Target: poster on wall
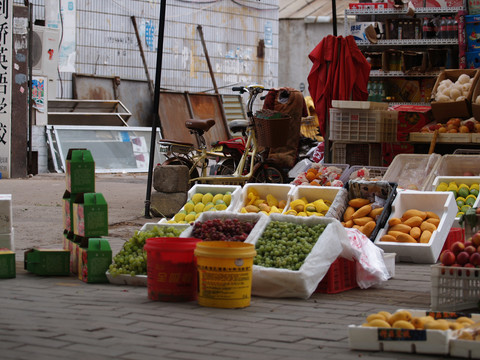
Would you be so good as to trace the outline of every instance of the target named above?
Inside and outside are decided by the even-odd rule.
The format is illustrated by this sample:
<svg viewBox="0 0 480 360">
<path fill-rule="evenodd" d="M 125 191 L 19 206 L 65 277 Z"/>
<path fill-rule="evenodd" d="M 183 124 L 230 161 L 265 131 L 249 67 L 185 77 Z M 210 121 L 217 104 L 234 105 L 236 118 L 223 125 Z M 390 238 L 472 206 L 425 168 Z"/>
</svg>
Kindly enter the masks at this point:
<svg viewBox="0 0 480 360">
<path fill-rule="evenodd" d="M 75 54 L 76 43 L 75 39 L 76 35 L 76 0 L 61 0 L 62 28 L 62 38 L 59 55 L 59 72 L 75 72 Z"/>
<path fill-rule="evenodd" d="M 12 24 L 13 1 L 5 0 L 0 0 L 0 173 L 3 178 L 10 178 L 11 146 L 11 119 L 12 105 L 11 101 L 12 83 L 12 35 L 13 31 Z"/>
<path fill-rule="evenodd" d="M 32 78 L 32 98 L 34 105 L 32 106 L 40 112 L 45 112 L 45 104 L 46 86 L 45 88 L 46 78 L 44 77 L 38 77 L 36 76 Z"/>
</svg>

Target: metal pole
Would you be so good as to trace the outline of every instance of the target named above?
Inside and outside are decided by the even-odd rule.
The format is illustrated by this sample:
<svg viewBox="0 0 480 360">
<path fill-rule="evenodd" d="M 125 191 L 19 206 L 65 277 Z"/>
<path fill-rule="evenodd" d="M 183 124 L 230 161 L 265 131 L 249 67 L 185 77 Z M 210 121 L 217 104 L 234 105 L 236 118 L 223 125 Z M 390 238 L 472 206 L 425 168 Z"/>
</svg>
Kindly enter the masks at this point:
<svg viewBox="0 0 480 360">
<path fill-rule="evenodd" d="M 332 12 L 333 30 L 333 35 L 336 36 L 337 36 L 337 23 L 336 6 L 336 0 L 332 0 Z"/>
<path fill-rule="evenodd" d="M 152 123 L 151 141 L 150 148 L 149 165 L 147 183 L 145 206 L 145 218 L 151 218 L 150 211 L 153 170 L 154 159 L 156 140 L 157 123 L 162 133 L 161 123 L 159 115 L 160 86 L 163 54 L 163 46 L 165 22 L 166 0 L 161 0 L 158 40 L 157 47 L 157 56 L 155 80 L 154 99 L 154 115 Z"/>
<path fill-rule="evenodd" d="M 203 30 L 201 25 L 198 25 L 197 28 L 198 32 L 199 32 L 202 45 L 206 59 L 209 71 L 215 91 L 216 94 L 218 94 L 218 90 L 215 78 L 210 60 L 207 49 L 206 44 L 204 39 Z"/>
<path fill-rule="evenodd" d="M 33 140 L 32 133 L 33 125 L 32 102 L 32 89 L 33 85 L 32 68 L 33 68 L 32 61 L 31 51 L 28 51 L 28 77 L 29 81 L 28 102 L 28 149 L 27 170 L 29 174 L 33 173 L 32 168 L 32 144 Z M 28 39 L 27 41 L 28 45 L 28 49 L 32 49 L 33 37 L 33 4 L 28 2 L 29 17 L 28 34 Z M 46 87 L 49 84 L 45 84 Z M 46 98 L 45 101 L 49 101 Z"/>
<path fill-rule="evenodd" d="M 131 21 L 132 21 L 139 48 L 140 53 L 144 68 L 148 83 L 149 90 L 152 96 L 155 94 L 153 84 L 150 78 L 148 67 L 146 61 L 144 52 L 139 33 L 135 16 L 131 16 Z"/>
</svg>

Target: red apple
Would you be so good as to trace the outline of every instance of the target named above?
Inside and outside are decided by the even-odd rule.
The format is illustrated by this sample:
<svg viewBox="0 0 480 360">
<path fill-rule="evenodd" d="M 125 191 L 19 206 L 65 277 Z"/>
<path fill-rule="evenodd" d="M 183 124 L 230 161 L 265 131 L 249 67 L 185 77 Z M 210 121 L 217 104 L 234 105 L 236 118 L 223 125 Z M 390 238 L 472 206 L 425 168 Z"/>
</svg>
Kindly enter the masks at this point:
<svg viewBox="0 0 480 360">
<path fill-rule="evenodd" d="M 475 266 L 474 265 L 470 263 L 467 263 L 463 266 L 466 268 L 475 268 Z M 465 272 L 466 276 L 470 276 L 470 272 L 469 270 L 465 270 L 467 271 Z"/>
<path fill-rule="evenodd" d="M 440 262 L 445 266 L 450 266 L 454 264 L 456 259 L 455 255 L 452 251 L 448 250 L 445 250 L 441 253 L 440 258 Z"/>
<path fill-rule="evenodd" d="M 463 251 L 465 248 L 465 247 L 464 243 L 460 241 L 455 241 L 451 246 L 450 250 L 456 255 Z"/>
<path fill-rule="evenodd" d="M 468 263 L 470 258 L 470 254 L 465 251 L 460 251 L 462 252 L 458 253 L 456 257 L 457 263 L 461 265 L 462 266 Z"/>
<path fill-rule="evenodd" d="M 464 246 L 465 244 L 465 248 L 466 247 L 473 245 L 472 240 L 471 242 L 471 237 L 469 240 L 465 241 Z"/>
<path fill-rule="evenodd" d="M 476 252 L 470 256 L 469 262 L 474 266 L 479 266 L 480 264 L 480 253 Z"/>
<path fill-rule="evenodd" d="M 471 240 L 473 245 L 477 247 L 480 246 L 480 231 L 478 231 L 473 235 Z"/>
<path fill-rule="evenodd" d="M 467 246 L 466 246 L 464 251 L 465 251 L 471 255 L 477 252 L 477 248 L 475 246 L 471 245 Z"/>
</svg>

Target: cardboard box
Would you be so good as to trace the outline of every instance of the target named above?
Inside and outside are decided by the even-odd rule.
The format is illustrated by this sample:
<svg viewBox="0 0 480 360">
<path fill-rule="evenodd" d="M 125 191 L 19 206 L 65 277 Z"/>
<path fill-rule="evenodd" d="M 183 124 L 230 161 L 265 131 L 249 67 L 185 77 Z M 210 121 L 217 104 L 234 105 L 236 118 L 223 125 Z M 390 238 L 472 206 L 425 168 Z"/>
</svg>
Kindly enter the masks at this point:
<svg viewBox="0 0 480 360">
<path fill-rule="evenodd" d="M 69 264 L 70 262 L 70 255 L 69 251 L 64 249 L 37 248 L 33 248 L 24 252 L 24 269 L 35 274 L 46 276 L 48 275 L 53 276 L 64 276 L 70 274 Z"/>
<path fill-rule="evenodd" d="M 0 234 L 10 233 L 12 226 L 12 194 L 0 194 Z"/>
<path fill-rule="evenodd" d="M 15 253 L 9 249 L 5 248 L 0 248 L 0 279 L 9 278 L 16 278 L 16 274 Z"/>
<path fill-rule="evenodd" d="M 66 159 L 66 189 L 71 193 L 76 193 L 95 192 L 95 164 L 90 151 L 86 149 L 69 149 Z"/>
<path fill-rule="evenodd" d="M 444 123 L 453 117 L 467 118 L 471 116 L 471 103 L 474 90 L 477 84 L 480 73 L 478 69 L 454 69 L 452 70 L 444 70 L 437 78 L 432 94 L 432 100 L 431 104 L 433 115 L 435 121 Z M 446 79 L 450 79 L 453 83 L 457 81 L 461 74 L 466 74 L 473 78 L 472 88 L 470 90 L 465 100 L 460 101 L 438 102 L 433 100 L 440 82 Z"/>
<path fill-rule="evenodd" d="M 95 238 L 90 238 L 88 242 L 88 247 L 86 248 L 78 247 L 78 278 L 83 281 L 89 283 L 104 283 L 109 282 L 106 273 L 112 261 L 112 251 L 109 243 L 107 239 Z"/>
<path fill-rule="evenodd" d="M 387 94 L 396 102 L 421 102 L 421 98 L 420 83 L 418 80 L 408 80 L 401 78 L 390 78 L 386 80 L 387 88 Z"/>
<path fill-rule="evenodd" d="M 474 87 L 471 100 L 471 112 L 473 117 L 478 121 L 480 121 L 480 99 L 479 97 L 479 101 L 477 104 L 477 99 L 480 95 L 480 82 L 477 81 L 477 83 Z M 475 135 L 477 134 L 473 134 L 471 135 Z"/>
<path fill-rule="evenodd" d="M 401 218 L 404 212 L 410 209 L 415 209 L 423 211 L 431 211 L 437 214 L 440 218 L 440 222 L 437 228 L 432 234 L 429 243 L 410 243 L 390 242 L 380 241 L 381 237 L 388 232 L 388 220 L 385 226 L 378 233 L 375 239 L 374 243 L 388 253 L 396 253 L 398 261 L 426 264 L 433 264 L 437 261 L 439 256 L 455 218 L 457 211 L 457 207 L 453 193 L 449 192 L 421 191 L 409 191 L 399 191 L 392 205 L 392 210 L 388 219 L 394 217 Z"/>
<path fill-rule="evenodd" d="M 84 237 L 96 237 L 108 235 L 108 207 L 106 201 L 101 193 L 81 193 L 76 196 L 73 206 L 73 234 Z"/>
<path fill-rule="evenodd" d="M 73 219 L 73 204 L 78 194 L 73 194 L 66 190 L 62 198 L 62 213 L 64 230 L 68 232 L 69 233 L 73 234 L 73 225 L 72 227 Z"/>
<path fill-rule="evenodd" d="M 349 34 L 353 36 L 356 41 L 369 41 L 365 33 L 365 29 L 371 25 L 375 27 L 376 23 L 381 32 L 382 30 L 383 32 L 383 27 L 381 23 L 371 22 L 355 22 L 351 24 L 349 24 Z"/>
<path fill-rule="evenodd" d="M 470 52 L 466 52 L 466 68 L 469 69 L 475 69 L 480 67 L 480 51 L 468 51 Z"/>
<path fill-rule="evenodd" d="M 467 52 L 473 51 L 480 50 L 480 15 L 465 15 L 465 23 L 466 23 L 465 27 L 467 42 Z"/>
<path fill-rule="evenodd" d="M 425 0 L 425 4 L 424 7 L 449 8 L 452 7 L 463 7 L 463 1 L 461 0 Z"/>
<path fill-rule="evenodd" d="M 72 239 L 70 239 L 66 236 L 64 236 L 63 244 L 64 244 L 63 248 L 69 251 L 70 255 L 69 266 L 70 272 L 74 274 L 78 274 L 78 253 L 79 243 L 76 242 Z"/>
<path fill-rule="evenodd" d="M 392 107 L 392 109 L 398 112 L 397 133 L 397 141 L 408 141 L 408 133 L 413 132 L 420 131 L 421 128 L 432 121 L 433 116 L 430 106 L 409 105 L 397 105 Z"/>
</svg>

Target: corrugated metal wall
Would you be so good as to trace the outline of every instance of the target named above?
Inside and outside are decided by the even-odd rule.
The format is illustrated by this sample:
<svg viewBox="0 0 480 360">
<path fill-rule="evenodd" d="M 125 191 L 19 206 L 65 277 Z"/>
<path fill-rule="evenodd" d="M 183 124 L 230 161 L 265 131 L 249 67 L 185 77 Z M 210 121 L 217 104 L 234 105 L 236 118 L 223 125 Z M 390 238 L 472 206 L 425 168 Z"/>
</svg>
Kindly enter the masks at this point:
<svg viewBox="0 0 480 360">
<path fill-rule="evenodd" d="M 238 84 L 260 83 L 270 87 L 277 85 L 278 71 L 278 0 L 224 0 L 203 2 L 198 0 L 167 1 L 161 87 L 178 91 L 205 91 L 214 88 L 209 72 L 197 26 L 201 24 L 217 86 L 221 93 L 231 93 L 231 86 Z M 155 79 L 156 58 L 160 5 L 160 0 L 77 0 L 76 73 L 106 76 L 118 76 L 126 79 L 147 80 L 131 19 L 135 15 L 141 35 L 150 78 Z M 70 73 L 62 73 L 57 92 L 57 97 L 72 98 L 72 77 Z M 34 19 L 44 19 L 44 0 L 33 0 Z M 264 48 L 264 58 L 257 57 L 257 50 L 260 40 L 265 40 L 268 46 L 271 39 L 271 45 Z M 154 31 L 153 37 L 144 36 L 150 29 L 149 25 L 153 25 Z M 23 0 L 15 0 L 15 3 L 23 4 Z"/>
</svg>

